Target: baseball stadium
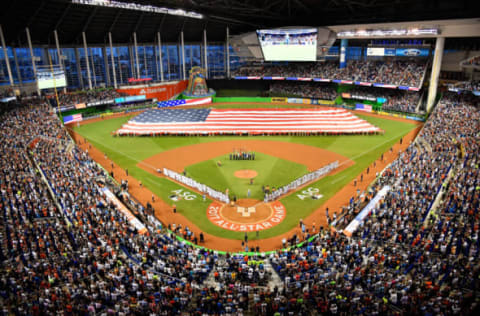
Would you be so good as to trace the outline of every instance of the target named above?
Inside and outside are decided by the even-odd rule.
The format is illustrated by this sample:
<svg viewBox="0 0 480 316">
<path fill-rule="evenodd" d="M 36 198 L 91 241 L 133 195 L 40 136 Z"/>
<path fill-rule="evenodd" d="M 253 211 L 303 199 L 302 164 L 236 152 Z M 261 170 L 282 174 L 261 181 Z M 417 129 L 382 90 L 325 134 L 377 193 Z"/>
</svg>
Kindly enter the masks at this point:
<svg viewBox="0 0 480 316">
<path fill-rule="evenodd" d="M 0 24 L 0 143 L 2 151 L 0 174 L 0 305 L 4 315 L 478 315 L 480 306 L 480 21 L 476 1 L 346 1 L 316 0 L 238 1 L 14 0 L 3 2 Z"/>
</svg>

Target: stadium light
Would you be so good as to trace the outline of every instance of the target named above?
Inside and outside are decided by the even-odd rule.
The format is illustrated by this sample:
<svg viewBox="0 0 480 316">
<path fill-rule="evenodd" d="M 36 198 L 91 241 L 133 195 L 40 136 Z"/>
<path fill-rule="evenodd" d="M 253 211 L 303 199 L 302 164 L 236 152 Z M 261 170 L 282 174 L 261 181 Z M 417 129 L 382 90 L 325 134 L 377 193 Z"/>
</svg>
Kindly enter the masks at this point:
<svg viewBox="0 0 480 316">
<path fill-rule="evenodd" d="M 338 32 L 337 35 L 338 38 L 345 38 L 360 37 L 358 38 L 367 37 L 374 37 L 397 36 L 407 36 L 430 35 L 438 35 L 440 31 L 436 28 L 427 28 L 423 29 L 414 28 L 410 29 L 374 29 L 366 30 L 362 29 L 358 30 L 351 30 Z"/>
<path fill-rule="evenodd" d="M 172 9 L 163 7 L 159 7 L 151 5 L 145 5 L 134 3 L 129 3 L 117 1 L 109 0 L 71 0 L 71 2 L 75 4 L 86 5 L 99 6 L 132 10 L 165 14 L 188 17 L 198 19 L 203 19 L 204 17 L 202 14 L 191 11 L 187 11 L 180 9 Z"/>
</svg>

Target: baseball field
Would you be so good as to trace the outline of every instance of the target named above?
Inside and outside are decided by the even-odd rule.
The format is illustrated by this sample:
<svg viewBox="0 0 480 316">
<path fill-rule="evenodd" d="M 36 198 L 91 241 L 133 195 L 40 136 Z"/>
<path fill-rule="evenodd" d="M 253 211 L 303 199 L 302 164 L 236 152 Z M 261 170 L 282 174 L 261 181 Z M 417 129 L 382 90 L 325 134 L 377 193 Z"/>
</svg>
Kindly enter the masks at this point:
<svg viewBox="0 0 480 316">
<path fill-rule="evenodd" d="M 368 135 L 306 136 L 192 136 L 130 137 L 117 137 L 112 134 L 131 118 L 133 114 L 115 118 L 88 121 L 72 129 L 91 145 L 90 154 L 96 149 L 107 157 L 94 157 L 107 171 L 114 170 L 116 180 L 124 179 L 128 168 L 128 177 L 142 183 L 141 187 L 154 194 L 152 202 L 161 201 L 155 213 L 160 220 L 167 224 L 175 221 L 190 224 L 192 229 L 223 240 L 242 240 L 246 230 L 251 240 L 277 238 L 298 227 L 300 219 L 312 221 L 318 226 L 327 224 L 325 217 L 315 213 L 355 179 L 360 183 L 360 174 L 365 174 L 365 182 L 372 180 L 372 173 L 367 176 L 366 170 L 404 136 L 418 130 L 419 124 L 413 121 L 395 119 L 368 114 L 354 113 L 359 117 L 384 130 L 384 134 Z M 222 210 L 218 203 L 190 188 L 164 177 L 158 170 L 164 167 L 182 173 L 221 192 L 228 190 L 229 196 L 234 196 L 242 207 L 239 212 L 251 206 L 259 205 L 263 199 L 262 187 L 277 188 L 294 180 L 335 160 L 339 162 L 339 167 L 327 175 L 278 200 L 286 212 L 281 220 L 272 225 L 255 226 L 251 229 L 245 229 L 238 214 L 231 210 L 223 209 L 224 213 L 231 212 L 231 222 L 229 227 L 224 223 L 213 220 L 208 214 L 209 210 Z M 256 152 L 255 160 L 230 160 L 229 154 L 238 149 Z M 212 104 L 220 108 L 282 107 L 277 104 Z M 272 217 L 278 207 L 270 205 L 264 210 L 259 206 L 256 214 L 245 215 Z M 256 225 L 263 219 L 250 220 L 246 218 L 244 224 Z M 256 175 L 251 182 L 249 175 L 241 176 L 248 171 Z M 170 215 L 173 204 L 177 210 L 176 214 Z M 132 189 L 130 193 L 134 195 L 140 191 Z M 262 230 L 258 238 L 254 230 Z M 358 186 L 364 188 L 369 184 L 363 183 Z M 89 148 L 84 141 L 83 148 Z M 240 225 L 234 230 L 235 223 Z M 295 107 L 289 104 L 284 107 Z"/>
</svg>

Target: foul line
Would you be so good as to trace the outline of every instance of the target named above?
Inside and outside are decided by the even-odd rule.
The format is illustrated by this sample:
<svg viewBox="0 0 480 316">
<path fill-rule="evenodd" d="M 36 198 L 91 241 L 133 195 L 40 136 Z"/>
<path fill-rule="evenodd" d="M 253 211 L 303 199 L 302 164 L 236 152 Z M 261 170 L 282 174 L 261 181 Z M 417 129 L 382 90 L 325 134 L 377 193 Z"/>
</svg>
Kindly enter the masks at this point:
<svg viewBox="0 0 480 316">
<path fill-rule="evenodd" d="M 339 167 L 344 164 L 348 161 L 352 161 L 376 149 L 393 140 L 398 137 L 407 134 L 400 133 L 385 141 L 377 145 L 369 150 L 363 152 L 351 158 L 348 158 L 348 160 L 346 160 L 339 164 Z M 341 180 L 347 176 L 343 176 L 343 177 L 338 178 L 330 182 L 332 184 L 339 182 Z"/>
<path fill-rule="evenodd" d="M 86 137 L 72 130 L 75 133 L 90 141 L 93 141 L 102 146 L 109 149 L 114 152 L 119 154 L 130 159 L 131 159 L 139 164 L 141 164 L 151 168 L 154 170 L 159 169 L 154 167 L 156 166 L 151 165 L 131 156 L 123 152 L 121 152 L 115 149 L 110 146 L 104 144 L 97 139 L 92 137 Z M 78 143 L 77 145 L 80 147 Z"/>
</svg>

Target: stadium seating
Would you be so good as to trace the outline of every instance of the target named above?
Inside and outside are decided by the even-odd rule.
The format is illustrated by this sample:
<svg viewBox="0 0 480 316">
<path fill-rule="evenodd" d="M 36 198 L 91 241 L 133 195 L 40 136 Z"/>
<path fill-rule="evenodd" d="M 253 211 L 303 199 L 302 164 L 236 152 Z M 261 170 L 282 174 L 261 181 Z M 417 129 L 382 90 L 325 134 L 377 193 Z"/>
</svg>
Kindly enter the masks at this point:
<svg viewBox="0 0 480 316">
<path fill-rule="evenodd" d="M 339 68 L 338 62 L 306 63 L 290 63 L 286 65 L 266 65 L 261 67 L 249 65 L 240 68 L 233 73 L 234 76 L 289 77 L 324 78 L 324 79 L 357 81 L 373 83 L 379 83 L 399 86 L 420 87 L 426 70 L 427 63 L 407 60 L 388 60 L 386 61 L 348 61 L 346 68 Z"/>
<path fill-rule="evenodd" d="M 455 84 L 450 84 L 448 85 L 449 89 L 453 89 L 461 91 L 480 91 L 480 81 L 466 81 L 462 82 L 459 82 Z"/>
<path fill-rule="evenodd" d="M 272 95 L 282 95 L 304 97 L 311 98 L 315 98 L 325 100 L 334 100 L 337 95 L 334 86 L 328 86 L 320 85 L 316 83 L 304 82 L 275 82 L 271 84 L 270 83 L 269 92 Z"/>
<path fill-rule="evenodd" d="M 387 100 L 382 106 L 382 110 L 409 113 L 415 113 L 420 99 L 421 93 L 414 91 L 409 91 L 393 89 L 385 89 L 373 87 L 355 86 L 345 92 L 351 95 L 356 95 L 355 100 L 377 100 L 377 98 L 383 98 Z M 336 89 L 332 86 L 312 82 L 284 81 L 270 83 L 269 94 L 275 96 L 280 95 L 322 99 L 323 100 L 334 100 L 337 96 Z"/>
<path fill-rule="evenodd" d="M 387 100 L 386 102 L 382 104 L 382 110 L 391 111 L 395 111 L 409 113 L 415 113 L 418 104 L 422 93 L 415 91 L 410 91 L 391 89 L 386 89 L 371 87 L 354 86 L 353 88 L 347 91 L 349 94 L 359 96 L 365 96 L 367 100 L 368 98 L 376 100 L 378 98 L 383 98 Z"/>
<path fill-rule="evenodd" d="M 77 104 L 81 104 L 96 103 L 109 100 L 113 101 L 114 99 L 126 95 L 118 92 L 114 89 L 99 89 L 97 90 L 80 90 L 71 92 L 63 93 L 63 92 L 58 94 L 58 99 L 60 103 L 60 106 L 74 106 Z M 51 97 L 54 98 L 53 94 Z"/>
<path fill-rule="evenodd" d="M 187 245 L 163 230 L 147 216 L 141 216 L 149 233 L 140 235 L 113 205 L 107 202 L 97 179 L 105 174 L 89 157 L 87 153 L 74 146 L 58 119 L 42 101 L 29 101 L 24 104 L 11 104 L 0 120 L 2 156 L 0 163 L 0 206 L 1 258 L 0 297 L 3 314 L 155 314 L 174 315 L 182 313 L 203 314 L 307 315 L 312 314 L 473 314 L 476 303 L 475 292 L 479 287 L 479 247 L 480 171 L 478 167 L 480 154 L 480 113 L 477 99 L 447 93 L 436 107 L 417 139 L 378 179 L 368 197 L 385 185 L 393 187 L 383 201 L 349 239 L 340 232 L 323 230 L 311 241 L 298 248 L 274 252 L 267 259 L 221 255 Z M 270 262 L 285 289 L 263 287 L 270 279 L 269 270 L 260 261 Z M 349 204 L 344 219 L 352 218 L 365 201 Z M 430 212 L 437 194 L 443 198 L 434 212 Z M 340 231 L 349 221 L 341 220 L 336 227 Z M 207 286 L 212 275 L 216 286 Z M 32 102 L 39 102 L 31 109 Z"/>
</svg>

